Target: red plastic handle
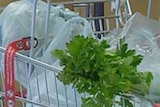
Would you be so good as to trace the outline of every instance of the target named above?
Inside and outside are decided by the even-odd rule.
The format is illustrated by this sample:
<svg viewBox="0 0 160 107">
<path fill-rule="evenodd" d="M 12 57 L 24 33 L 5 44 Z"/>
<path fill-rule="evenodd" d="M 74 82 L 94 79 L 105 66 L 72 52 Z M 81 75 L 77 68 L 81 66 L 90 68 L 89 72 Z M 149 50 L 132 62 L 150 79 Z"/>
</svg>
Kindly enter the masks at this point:
<svg viewBox="0 0 160 107">
<path fill-rule="evenodd" d="M 29 50 L 30 48 L 30 36 L 28 39 L 28 37 L 26 38 L 22 38 L 24 39 L 17 40 L 11 43 L 6 47 L 5 56 L 4 65 L 5 63 L 4 68 L 5 76 L 4 80 L 5 86 L 5 99 L 6 107 L 15 107 L 15 95 L 19 94 L 17 93 L 15 93 L 15 85 L 14 81 L 15 83 L 14 76 L 14 57 L 17 51 L 22 50 Z"/>
<path fill-rule="evenodd" d="M 153 103 L 153 107 L 160 107 L 160 104 L 155 103 L 154 105 Z"/>
</svg>

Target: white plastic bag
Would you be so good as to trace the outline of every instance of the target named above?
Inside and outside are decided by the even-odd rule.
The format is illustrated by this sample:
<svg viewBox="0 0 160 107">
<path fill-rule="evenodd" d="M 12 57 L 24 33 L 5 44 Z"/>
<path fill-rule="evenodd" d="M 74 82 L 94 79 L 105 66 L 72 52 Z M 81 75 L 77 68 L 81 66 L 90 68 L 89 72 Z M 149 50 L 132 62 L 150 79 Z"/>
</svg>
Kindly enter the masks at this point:
<svg viewBox="0 0 160 107">
<path fill-rule="evenodd" d="M 57 35 L 50 44 L 47 49 L 43 55 L 41 59 L 41 61 L 45 62 L 49 64 L 53 64 L 57 59 L 52 56 L 51 55 L 51 51 L 54 51 L 56 49 L 65 49 L 65 47 L 66 43 L 70 41 L 72 37 L 78 35 L 82 35 L 86 37 L 89 36 L 93 36 L 93 32 L 89 23 L 87 20 L 81 17 L 73 17 L 73 18 L 67 21 L 64 26 L 63 25 L 61 31 L 57 33 Z"/>
<path fill-rule="evenodd" d="M 31 25 L 31 21 L 33 8 L 33 3 L 29 1 L 23 0 L 25 1 L 20 1 L 14 2 L 10 4 L 5 8 L 3 13 L 2 14 L 0 19 L 2 20 L 2 46 L 5 47 L 6 47 L 6 45 L 15 40 L 20 39 L 24 37 L 30 36 Z M 42 46 L 43 42 L 44 41 L 40 41 L 41 40 L 41 38 L 45 36 L 45 25 L 47 9 L 47 5 L 45 2 L 39 1 L 37 7 L 36 19 L 35 26 L 35 36 L 40 42 L 39 43 L 37 47 L 36 49 L 35 47 L 33 54 L 35 55 L 38 49 Z M 51 11 L 50 18 L 49 26 L 48 28 L 49 36 L 56 36 L 57 32 L 59 32 L 59 27 L 63 25 L 65 22 L 65 20 L 61 17 L 58 16 L 59 12 L 59 11 L 57 8 L 53 7 L 51 7 Z M 28 53 L 23 52 L 23 54 L 29 55 L 28 54 Z M 56 24 L 56 28 L 55 26 Z"/>
<path fill-rule="evenodd" d="M 11 42 L 15 40 L 20 39 L 24 37 L 29 37 L 30 35 L 31 26 L 32 14 L 33 3 L 29 1 L 25 0 L 23 1 L 19 1 L 13 2 L 6 7 L 0 16 L 0 20 L 2 28 L 2 46 L 5 47 Z M 47 5 L 45 2 L 39 1 L 37 5 L 36 19 L 35 26 L 35 36 L 38 40 L 38 44 L 36 48 L 33 49 L 33 58 L 38 58 L 42 56 L 42 48 L 44 43 L 44 39 L 42 39 L 45 35 L 45 26 L 47 9 Z M 49 36 L 53 39 L 57 34 L 58 31 L 59 33 L 59 28 L 65 23 L 65 19 L 64 19 L 58 15 L 59 13 L 59 12 L 58 8 L 54 7 L 51 7 L 50 19 L 48 32 L 48 36 Z M 22 81 L 21 81 L 24 86 L 26 86 L 26 80 L 24 80 L 26 77 L 27 73 L 24 68 L 27 70 L 26 65 L 22 62 L 18 62 L 18 66 L 15 66 L 15 72 L 16 80 L 19 81 L 17 73 L 18 74 L 20 74 L 20 76 L 22 79 Z M 21 51 L 21 53 L 28 56 L 29 55 L 29 51 Z M 51 41 L 52 40 L 47 40 L 47 46 Z M 3 60 L 4 58 L 2 56 L 2 67 L 3 65 Z"/>
<path fill-rule="evenodd" d="M 125 36 L 126 42 L 127 42 L 130 49 L 135 49 L 137 53 L 143 55 L 143 60 L 138 67 L 139 71 L 148 71 L 152 72 L 153 76 L 153 80 L 150 87 L 149 94 L 145 96 L 153 100 L 160 101 L 160 77 L 160 47 L 159 40 L 160 28 L 160 24 L 159 22 L 148 18 L 138 13 L 135 13 L 126 24 L 121 34 L 123 36 Z"/>
<path fill-rule="evenodd" d="M 155 41 L 156 39 L 156 35 L 160 33 L 160 24 L 156 21 L 148 18 L 138 13 L 137 13 L 135 14 L 134 14 L 126 24 L 124 28 L 123 29 L 123 33 L 122 31 L 121 35 L 126 37 L 126 41 L 129 43 L 129 47 L 131 48 L 135 48 L 139 54 L 146 55 L 144 56 L 148 55 L 149 56 L 158 52 L 156 51 L 159 51 L 159 48 L 157 42 Z M 141 51 L 138 47 L 143 48 Z"/>
</svg>

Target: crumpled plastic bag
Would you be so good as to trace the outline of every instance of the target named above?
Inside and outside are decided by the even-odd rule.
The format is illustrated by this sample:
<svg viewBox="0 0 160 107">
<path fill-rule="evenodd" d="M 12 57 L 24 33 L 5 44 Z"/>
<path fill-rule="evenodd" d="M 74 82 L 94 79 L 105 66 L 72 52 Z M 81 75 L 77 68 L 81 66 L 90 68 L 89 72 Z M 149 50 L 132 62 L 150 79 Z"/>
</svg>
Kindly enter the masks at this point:
<svg viewBox="0 0 160 107">
<path fill-rule="evenodd" d="M 5 47 L 11 42 L 15 40 L 20 39 L 24 37 L 29 37 L 31 28 L 32 12 L 33 3 L 29 1 L 27 1 L 23 0 L 25 1 L 20 1 L 14 2 L 10 4 L 5 8 L 0 17 L 0 19 L 2 23 L 2 46 Z M 39 1 L 37 7 L 35 27 L 35 36 L 38 40 L 38 44 L 36 48 L 33 49 L 33 58 L 37 58 L 41 57 L 43 53 L 42 54 L 43 49 L 42 48 L 44 43 L 44 39 L 42 39 L 45 35 L 45 24 L 46 20 L 47 4 L 41 1 Z M 48 36 L 52 38 L 54 38 L 60 30 L 58 29 L 65 23 L 65 19 L 57 15 L 60 12 L 54 7 L 52 7 L 51 10 L 49 27 L 48 32 Z M 26 87 L 26 79 L 27 72 L 24 68 L 27 66 L 22 62 L 15 61 L 16 64 L 18 64 L 18 66 L 15 66 L 15 74 L 16 78 L 14 78 L 18 81 L 20 81 L 17 74 L 19 74 L 22 80 L 21 81 L 22 84 Z M 19 52 L 23 54 L 29 56 L 29 51 L 21 51 Z M 49 39 L 48 38 L 47 43 L 48 45 L 51 41 L 51 39 Z M 2 61 L 2 67 L 3 65 L 3 60 Z M 2 59 L 5 59 L 3 57 L 2 55 Z"/>
<path fill-rule="evenodd" d="M 62 4 L 60 4 L 55 7 L 59 8 L 59 15 L 65 19 L 66 20 L 68 20 L 72 18 L 73 17 L 79 16 L 79 13 L 74 11 L 72 11 L 67 8 L 64 8 L 66 7 Z"/>
<path fill-rule="evenodd" d="M 23 0 L 25 1 L 20 1 L 14 2 L 10 4 L 5 8 L 0 17 L 0 19 L 2 22 L 2 46 L 5 47 L 11 42 L 15 40 L 30 36 L 31 24 L 32 17 L 32 13 L 33 3 L 29 1 Z M 36 17 L 35 28 L 35 37 L 39 40 L 39 44 L 38 45 L 33 51 L 33 55 L 37 55 L 38 50 L 38 48 L 39 50 L 43 43 L 42 39 L 45 35 L 45 23 L 46 19 L 47 5 L 45 2 L 39 1 L 37 7 Z M 59 10 L 55 7 L 51 7 L 50 21 L 48 29 L 48 36 L 49 36 L 55 37 L 58 31 L 59 33 L 59 27 L 60 27 L 65 23 L 65 19 L 61 18 L 63 17 L 58 16 L 59 12 Z M 28 55 L 28 52 L 24 51 L 26 52 L 22 52 L 23 54 Z"/>
<path fill-rule="evenodd" d="M 45 62 L 49 64 L 52 64 L 58 59 L 51 56 L 51 51 L 54 51 L 56 49 L 65 49 L 65 47 L 66 43 L 70 41 L 72 37 L 78 35 L 82 35 L 86 37 L 88 36 L 92 36 L 94 35 L 91 27 L 88 21 L 85 19 L 81 17 L 73 17 L 73 18 L 67 21 L 64 26 L 63 25 L 61 31 L 57 33 L 57 35 L 50 44 L 47 49 L 43 55 L 41 59 L 41 61 Z"/>
<path fill-rule="evenodd" d="M 143 59 L 138 68 L 139 71 L 148 71 L 152 72 L 153 76 L 153 80 L 150 87 L 149 94 L 145 96 L 151 100 L 155 100 L 159 102 L 160 102 L 160 63 L 160 45 L 159 40 L 160 40 L 159 36 L 160 32 L 160 24 L 159 22 L 148 18 L 138 13 L 136 13 L 130 18 L 124 27 L 122 33 L 119 35 L 124 36 L 125 36 L 126 41 L 128 44 L 129 49 L 135 49 L 137 53 L 143 55 Z"/>
<path fill-rule="evenodd" d="M 66 101 L 65 89 L 66 87 L 67 96 L 68 96 L 67 98 L 69 102 L 69 107 L 75 107 L 76 105 L 75 99 L 75 95 L 74 93 L 75 91 L 70 85 L 65 87 L 60 81 L 55 78 L 55 76 L 53 71 L 47 70 L 45 68 L 41 67 L 37 66 L 39 67 L 35 67 L 35 69 L 33 73 L 31 78 L 32 78 L 30 82 L 33 89 L 31 92 L 33 97 L 31 98 L 35 100 L 33 101 L 38 101 L 38 94 L 36 89 L 38 88 L 40 92 L 40 96 L 43 96 L 43 99 L 40 100 L 44 103 L 47 103 L 46 98 L 47 100 L 47 93 L 46 87 L 44 87 L 46 83 L 45 78 L 47 79 L 49 88 L 48 89 L 49 96 L 48 97 L 53 101 L 51 105 L 54 104 L 54 107 L 57 107 L 55 85 L 56 84 L 57 84 L 58 90 L 59 99 L 60 107 L 65 107 L 67 106 Z M 55 66 L 61 68 L 59 65 L 58 61 L 59 60 L 51 55 L 51 51 L 53 51 L 56 49 L 65 49 L 65 47 L 66 43 L 70 41 L 72 37 L 78 35 L 82 35 L 86 37 L 88 36 L 92 36 L 94 35 L 90 25 L 88 21 L 85 19 L 81 17 L 73 17 L 72 19 L 68 20 L 57 35 L 50 44 L 47 49 L 43 55 L 41 59 L 41 61 Z M 77 95 L 76 99 L 78 100 L 77 102 L 78 107 L 80 106 L 81 102 L 81 95 L 77 93 Z M 38 86 L 35 85 L 37 76 L 38 76 L 40 85 Z M 56 79 L 57 82 L 55 84 L 55 79 Z M 28 107 L 32 106 L 30 105 L 26 106 Z M 46 77 L 44 76 L 46 75 Z M 46 71 L 46 74 L 45 73 Z M 29 98 L 29 95 L 28 96 Z"/>
<path fill-rule="evenodd" d="M 153 54 L 157 54 L 157 51 L 159 51 L 159 46 L 157 39 L 158 41 L 158 34 L 160 34 L 160 24 L 159 22 L 146 17 L 138 13 L 135 13 L 126 24 L 123 29 L 123 32 L 120 34 L 123 36 L 125 36 L 127 43 L 128 41 L 129 47 L 130 48 L 134 48 L 140 54 L 146 57 L 147 56 L 145 55 L 150 56 Z"/>
<path fill-rule="evenodd" d="M 4 10 L 0 16 L 0 25 L 2 28 L 1 37 L 2 35 L 2 46 L 5 47 L 11 42 L 15 40 L 30 36 L 31 26 L 32 15 L 33 9 L 33 0 L 21 0 L 23 1 L 18 1 L 10 3 Z M 64 21 L 68 20 L 73 17 L 78 16 L 78 13 L 71 11 L 68 9 L 63 8 L 65 7 L 55 6 L 51 6 L 49 22 L 48 31 L 49 41 L 47 38 L 47 41 L 46 48 L 55 35 L 56 36 L 59 31 L 61 27 L 66 22 Z M 35 36 L 39 41 L 39 43 L 37 47 L 33 50 L 33 55 L 35 59 L 37 56 L 40 57 L 39 55 L 42 55 L 41 51 L 44 40 L 45 32 L 45 28 L 47 8 L 48 4 L 40 0 L 38 0 L 36 13 L 35 32 Z M 25 51 L 24 53 L 24 51 L 20 53 L 22 53 L 26 55 L 29 55 L 29 53 Z"/>
<path fill-rule="evenodd" d="M 103 40 L 107 40 L 110 46 L 109 49 L 111 50 L 115 50 L 117 46 L 117 44 L 122 36 L 120 35 L 122 31 L 122 30 L 120 27 L 119 29 L 115 29 L 111 30 L 105 35 L 104 36 L 104 37 L 100 39 L 100 41 Z"/>
</svg>

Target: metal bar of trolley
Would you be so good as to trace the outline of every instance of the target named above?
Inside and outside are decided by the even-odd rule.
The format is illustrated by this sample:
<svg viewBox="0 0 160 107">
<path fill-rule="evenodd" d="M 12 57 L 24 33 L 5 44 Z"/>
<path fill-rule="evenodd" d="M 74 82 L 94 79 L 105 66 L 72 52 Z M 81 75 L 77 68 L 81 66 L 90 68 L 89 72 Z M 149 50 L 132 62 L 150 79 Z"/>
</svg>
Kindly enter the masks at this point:
<svg viewBox="0 0 160 107">
<path fill-rule="evenodd" d="M 29 53 L 30 55 L 28 56 L 33 57 L 33 49 L 34 45 L 33 47 L 34 41 L 35 31 L 35 27 L 36 17 L 36 12 L 37 4 L 38 0 L 34 0 L 33 4 L 33 8 L 32 11 L 33 11 L 31 23 L 31 32 L 30 30 L 31 44 Z M 31 87 L 30 82 L 29 82 L 32 70 L 33 66 L 30 62 L 29 64 L 29 68 L 28 72 L 29 70 L 28 74 L 30 75 L 27 75 L 27 80 L 28 84 L 27 82 L 29 88 L 28 89 L 30 93 L 29 97 L 32 98 L 31 89 L 30 91 Z M 33 105 L 31 106 L 33 107 Z"/>
<path fill-rule="evenodd" d="M 152 1 L 153 0 L 148 0 L 148 8 L 147 13 L 147 17 L 150 17 L 151 13 Z"/>
<path fill-rule="evenodd" d="M 15 96 L 17 100 L 18 101 L 31 103 L 41 107 L 48 107 L 50 106 L 46 105 L 39 103 L 35 102 L 31 100 L 26 99 L 21 97 Z M 4 99 L 5 95 L 3 92 L 0 92 L 0 98 L 3 99 Z"/>
<path fill-rule="evenodd" d="M 129 0 L 126 0 L 126 1 L 128 12 L 129 15 L 132 15 L 132 11 Z"/>
<path fill-rule="evenodd" d="M 55 2 L 51 4 L 53 5 L 62 4 L 66 5 L 73 4 L 83 4 L 94 3 L 107 2 L 111 2 L 113 0 L 81 0 L 77 1 L 73 1 L 59 2 Z"/>
<path fill-rule="evenodd" d="M 106 30 L 107 31 L 96 31 L 93 33 L 98 34 L 106 34 L 110 32 Z"/>
<path fill-rule="evenodd" d="M 56 73 L 60 72 L 62 70 L 60 69 L 59 68 L 52 65 L 50 65 L 41 61 L 37 60 L 27 56 L 23 55 L 19 53 L 16 53 L 16 59 L 19 60 L 23 60 L 30 63 L 43 67 L 52 71 Z M 0 51 L 4 53 L 5 49 L 6 48 L 0 47 Z"/>
<path fill-rule="evenodd" d="M 90 17 L 85 18 L 89 20 L 102 19 L 106 19 L 115 18 L 119 18 L 121 16 L 110 15 L 108 16 L 103 16 L 91 17 Z"/>
</svg>

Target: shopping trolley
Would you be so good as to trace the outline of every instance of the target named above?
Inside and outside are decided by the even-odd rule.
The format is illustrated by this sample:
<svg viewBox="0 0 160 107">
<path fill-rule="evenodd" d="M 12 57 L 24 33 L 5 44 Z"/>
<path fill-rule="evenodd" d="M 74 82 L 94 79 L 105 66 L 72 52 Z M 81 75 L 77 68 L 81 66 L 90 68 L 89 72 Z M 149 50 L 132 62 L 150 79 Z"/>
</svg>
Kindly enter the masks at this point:
<svg viewBox="0 0 160 107">
<path fill-rule="evenodd" d="M 29 57 L 22 54 L 16 52 L 22 50 L 28 50 L 32 51 L 38 42 L 36 38 L 34 38 L 35 23 L 36 17 L 35 19 L 37 1 L 39 0 L 34 0 L 34 7 L 32 17 L 32 21 L 31 32 L 30 37 L 24 38 L 20 40 L 14 41 L 5 49 L 2 47 L 0 47 L 0 51 L 2 56 L 4 55 L 6 56 L 1 58 L 5 58 L 5 63 L 4 67 L 2 64 L 1 68 L 2 71 L 5 70 L 5 72 L 1 72 L 1 90 L 0 95 L 1 101 L 0 99 L 1 104 L 0 107 L 55 107 L 79 107 L 81 102 L 80 99 L 81 96 L 85 96 L 85 94 L 81 95 L 80 96 L 76 91 L 76 90 L 69 86 L 65 86 L 61 83 L 60 83 L 56 77 L 56 76 L 61 70 L 61 69 L 57 67 L 43 62 L 36 59 L 32 58 L 32 52 Z M 110 29 L 110 19 L 114 19 L 115 21 L 115 28 L 119 28 L 119 27 L 124 25 L 119 6 L 120 5 L 118 1 L 118 4 L 113 15 L 109 16 L 100 16 L 96 17 L 92 16 L 86 18 L 90 23 L 95 33 L 95 35 L 98 39 L 102 37 L 108 33 L 108 32 L 113 29 Z M 142 98 L 138 97 L 140 99 L 134 99 L 137 98 L 131 95 L 122 95 L 118 97 L 122 97 L 124 100 L 127 98 L 132 101 L 133 105 L 136 107 L 140 106 L 143 103 L 147 103 L 152 105 L 152 102 L 147 99 Z M 62 2 L 64 3 L 62 4 L 84 4 L 100 2 L 113 2 L 110 0 L 95 0 L 89 1 L 85 0 L 83 1 Z M 20 70 L 16 69 L 18 74 L 16 74 L 17 76 L 18 81 L 14 81 L 14 67 L 17 68 L 22 66 L 23 64 L 23 68 L 21 70 L 26 73 L 26 78 L 21 78 L 19 74 L 20 74 Z M 46 15 L 46 30 L 45 34 L 47 35 L 48 24 L 49 22 L 47 21 L 49 17 L 50 7 L 51 4 L 49 0 L 47 0 L 48 2 L 48 11 Z M 44 69 L 44 72 L 40 73 L 44 75 L 39 75 L 38 71 L 34 72 L 35 78 L 34 76 L 34 80 L 31 75 L 32 74 L 32 70 L 37 67 L 40 68 Z M 50 97 L 51 88 L 55 93 Z M 120 106 L 115 103 L 113 103 L 113 107 L 118 107 Z M 98 20 L 98 24 L 99 30 L 96 29 L 97 26 L 96 23 Z M 48 76 L 52 76 L 54 78 L 49 79 Z M 25 84 L 21 81 L 26 80 Z M 122 107 L 125 107 L 125 104 L 123 104 Z M 55 5 L 59 3 L 54 3 L 54 5 Z M 59 93 L 63 93 L 60 96 Z M 45 85 L 43 86 L 41 88 L 41 85 Z M 157 107 L 156 104 L 155 107 Z M 5 74 L 5 79 L 4 77 Z"/>
</svg>

